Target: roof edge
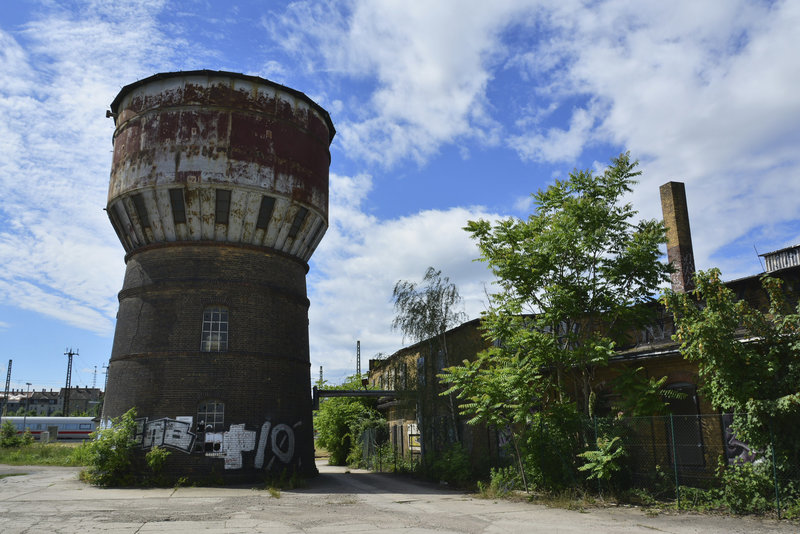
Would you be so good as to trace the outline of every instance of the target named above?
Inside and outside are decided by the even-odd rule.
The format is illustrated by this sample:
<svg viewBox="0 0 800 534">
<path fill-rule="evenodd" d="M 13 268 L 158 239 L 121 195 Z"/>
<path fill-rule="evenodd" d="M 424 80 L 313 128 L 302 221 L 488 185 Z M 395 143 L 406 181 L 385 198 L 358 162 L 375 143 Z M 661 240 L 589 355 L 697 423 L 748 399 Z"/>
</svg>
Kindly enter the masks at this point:
<svg viewBox="0 0 800 534">
<path fill-rule="evenodd" d="M 136 88 L 156 80 L 167 79 L 175 77 L 190 76 L 216 76 L 236 78 L 271 86 L 291 94 L 306 101 L 318 112 L 322 115 L 329 129 L 329 142 L 333 141 L 336 131 L 329 114 L 325 109 L 301 91 L 294 89 L 258 76 L 226 71 L 217 71 L 206 69 L 201 70 L 181 71 L 157 73 L 129 84 L 122 87 L 119 92 L 110 105 L 111 111 L 116 114 L 121 100 L 129 92 Z"/>
</svg>

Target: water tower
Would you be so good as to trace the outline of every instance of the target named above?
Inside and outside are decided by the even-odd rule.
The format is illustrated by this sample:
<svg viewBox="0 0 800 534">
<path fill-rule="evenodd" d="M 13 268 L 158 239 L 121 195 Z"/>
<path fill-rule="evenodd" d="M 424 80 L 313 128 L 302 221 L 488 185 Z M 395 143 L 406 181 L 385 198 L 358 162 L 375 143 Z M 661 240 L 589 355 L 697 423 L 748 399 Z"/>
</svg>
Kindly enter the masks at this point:
<svg viewBox="0 0 800 534">
<path fill-rule="evenodd" d="M 205 70 L 157 74 L 124 87 L 110 106 L 115 128 L 107 214 L 125 250 L 126 274 L 121 292 L 103 413 L 104 422 L 137 407 L 137 441 L 143 454 L 155 445 L 171 449 L 167 467 L 169 474 L 199 478 L 211 475 L 232 480 L 254 479 L 268 471 L 314 472 L 308 331 L 307 262 L 327 229 L 329 146 L 335 131 L 328 113 L 303 93 L 255 76 Z"/>
</svg>

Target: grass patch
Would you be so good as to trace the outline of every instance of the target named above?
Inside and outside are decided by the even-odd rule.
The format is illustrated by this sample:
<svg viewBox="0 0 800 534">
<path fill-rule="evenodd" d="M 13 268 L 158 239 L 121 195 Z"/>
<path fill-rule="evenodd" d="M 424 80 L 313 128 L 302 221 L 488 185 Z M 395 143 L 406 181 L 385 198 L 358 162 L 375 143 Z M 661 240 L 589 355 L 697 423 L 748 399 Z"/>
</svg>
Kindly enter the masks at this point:
<svg viewBox="0 0 800 534">
<path fill-rule="evenodd" d="M 0 474 L 0 479 L 7 478 L 5 477 L 20 476 L 25 475 L 28 473 L 12 473 L 8 474 Z"/>
<path fill-rule="evenodd" d="M 84 465 L 80 452 L 82 447 L 69 445 L 57 444 L 41 444 L 36 443 L 17 447 L 10 447 L 0 448 L 0 463 L 11 465 L 34 465 L 57 466 L 79 466 Z"/>
</svg>

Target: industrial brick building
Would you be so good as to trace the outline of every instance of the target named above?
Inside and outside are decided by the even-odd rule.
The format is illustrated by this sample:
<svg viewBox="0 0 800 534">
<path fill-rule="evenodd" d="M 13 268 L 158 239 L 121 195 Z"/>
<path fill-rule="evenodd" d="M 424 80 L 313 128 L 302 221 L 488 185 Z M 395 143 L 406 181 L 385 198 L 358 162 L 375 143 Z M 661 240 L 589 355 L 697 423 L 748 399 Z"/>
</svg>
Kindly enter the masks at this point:
<svg viewBox="0 0 800 534">
<path fill-rule="evenodd" d="M 268 471 L 315 472 L 312 434 L 306 281 L 307 262 L 327 229 L 329 146 L 335 132 L 328 113 L 302 93 L 255 76 L 213 71 L 162 73 L 123 87 L 107 114 L 115 119 L 114 150 L 107 209 L 108 216 L 126 252 L 126 267 L 108 376 L 108 391 L 102 414 L 105 423 L 136 407 L 138 420 L 137 436 L 142 453 L 157 445 L 173 450 L 167 461 L 167 472 L 192 478 L 219 477 L 229 480 L 255 479 Z"/>
<path fill-rule="evenodd" d="M 436 451 L 457 440 L 463 444 L 476 466 L 497 455 L 502 437 L 495 429 L 468 426 L 453 408 L 451 400 L 438 394 L 445 389 L 434 377 L 445 367 L 459 364 L 463 359 L 474 360 L 477 354 L 489 346 L 481 336 L 479 320 L 471 320 L 445 333 L 450 361 L 444 361 L 444 351 L 431 355 L 431 344 L 426 341 L 404 348 L 384 359 L 369 361 L 369 384 L 378 389 L 395 389 L 402 392 L 395 399 L 386 399 L 380 406 L 389 423 L 391 443 L 399 453 Z M 674 440 L 678 462 L 690 475 L 715 469 L 720 456 L 734 457 L 742 452 L 731 445 L 730 416 L 700 418 L 700 414 L 718 414 L 717 409 L 698 393 L 699 377 L 696 364 L 685 360 L 672 336 L 675 330 L 672 316 L 659 304 L 653 304 L 653 321 L 645 327 L 628 333 L 627 342 L 619 345 L 608 366 L 597 370 L 594 383 L 598 399 L 603 400 L 595 413 L 608 416 L 613 395 L 610 384 L 623 368 L 642 368 L 646 377 L 667 377 L 666 387 L 685 394 L 668 402 L 671 413 L 684 419 L 673 437 L 669 428 L 653 427 L 644 441 Z M 685 190 L 683 183 L 669 182 L 661 187 L 661 199 L 668 241 L 668 260 L 676 267 L 670 281 L 675 292 L 692 291 L 692 276 L 695 270 Z M 800 293 L 800 245 L 764 254 L 767 274 L 781 279 L 793 305 L 797 304 Z M 766 309 L 767 297 L 760 283 L 761 273 L 725 283 L 740 298 L 762 309 Z M 648 456 L 646 461 L 669 466 L 673 460 L 664 452 Z M 575 383 L 574 399 L 583 398 Z M 423 444 L 416 450 L 411 441 Z"/>
</svg>

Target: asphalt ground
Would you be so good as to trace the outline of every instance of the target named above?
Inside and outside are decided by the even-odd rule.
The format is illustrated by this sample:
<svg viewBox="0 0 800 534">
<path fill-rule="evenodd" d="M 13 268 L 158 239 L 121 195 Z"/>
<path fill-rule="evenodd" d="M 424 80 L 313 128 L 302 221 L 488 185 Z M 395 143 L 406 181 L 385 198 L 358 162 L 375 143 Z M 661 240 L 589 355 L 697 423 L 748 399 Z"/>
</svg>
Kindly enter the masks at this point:
<svg viewBox="0 0 800 534">
<path fill-rule="evenodd" d="M 321 474 L 303 488 L 272 493 L 263 487 L 196 487 L 129 489 L 108 489 L 89 486 L 77 480 L 78 468 L 0 465 L 0 474 L 21 474 L 0 479 L 0 533 L 176 533 L 199 534 L 228 533 L 365 533 L 370 532 L 414 534 L 419 533 L 696 533 L 727 534 L 799 533 L 800 523 L 765 519 L 691 514 L 649 514 L 637 508 L 621 507 L 571 511 L 522 502 L 478 498 L 434 484 L 421 483 L 406 478 L 329 466 L 318 464 Z"/>
</svg>

